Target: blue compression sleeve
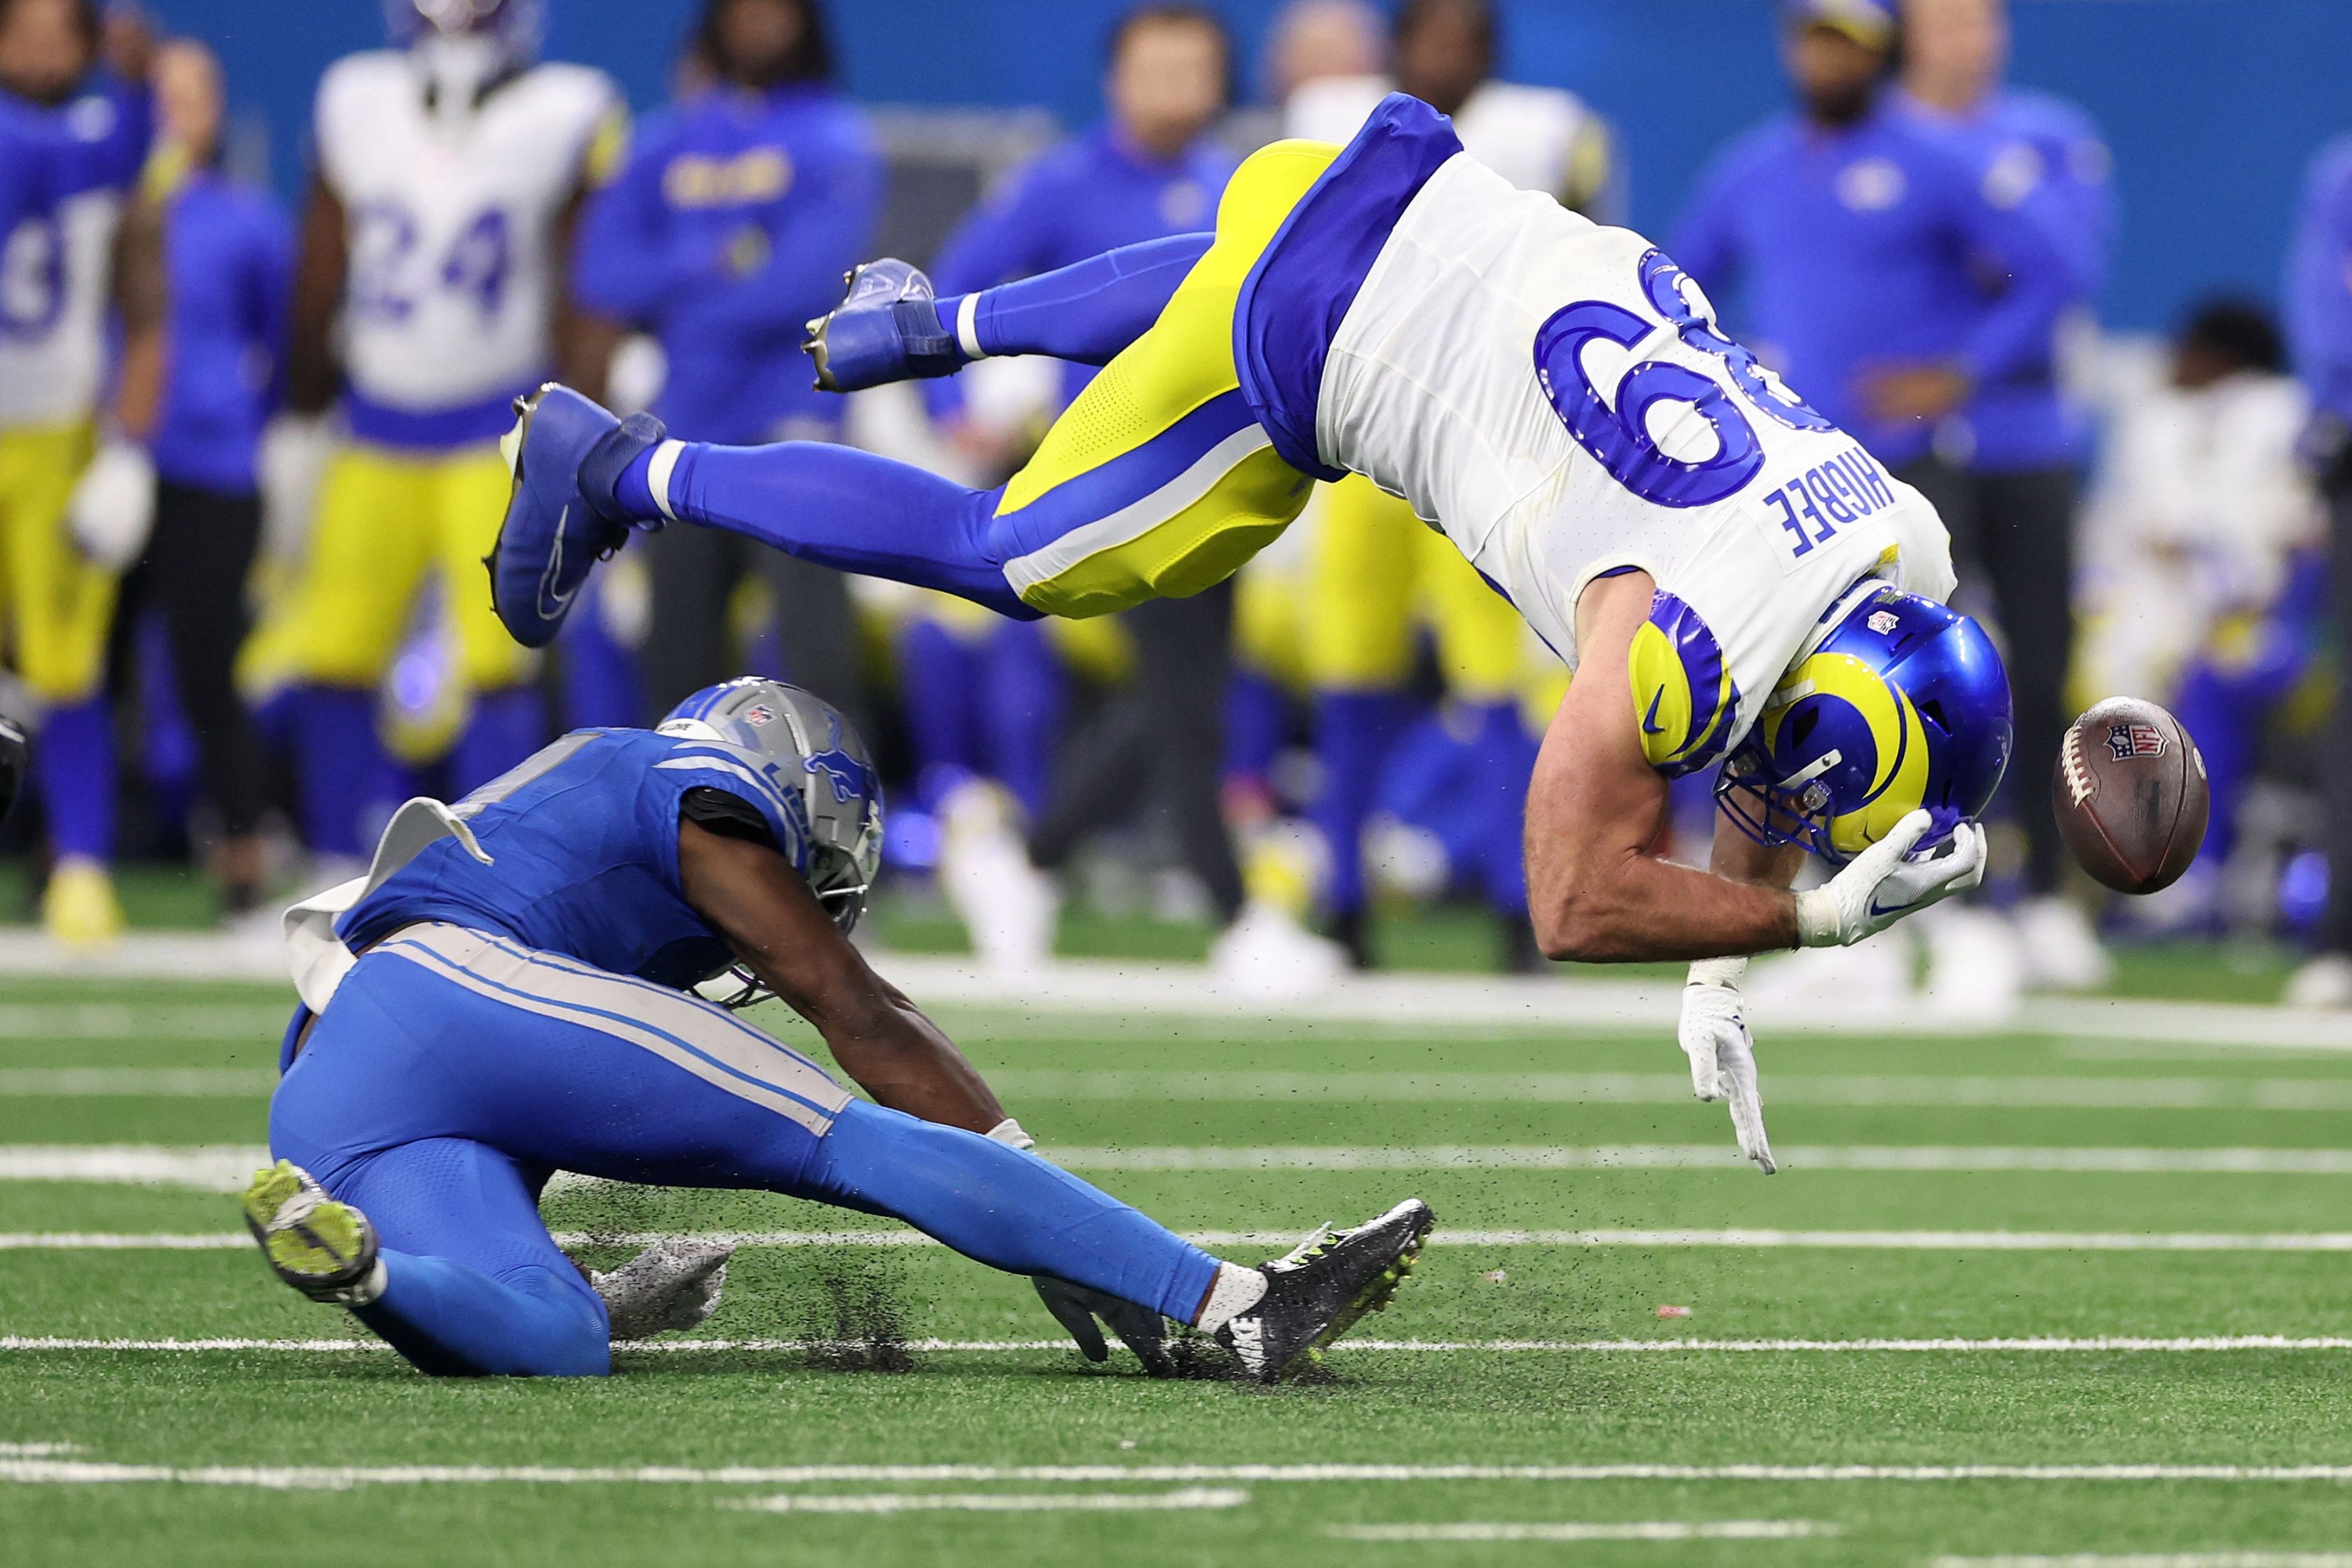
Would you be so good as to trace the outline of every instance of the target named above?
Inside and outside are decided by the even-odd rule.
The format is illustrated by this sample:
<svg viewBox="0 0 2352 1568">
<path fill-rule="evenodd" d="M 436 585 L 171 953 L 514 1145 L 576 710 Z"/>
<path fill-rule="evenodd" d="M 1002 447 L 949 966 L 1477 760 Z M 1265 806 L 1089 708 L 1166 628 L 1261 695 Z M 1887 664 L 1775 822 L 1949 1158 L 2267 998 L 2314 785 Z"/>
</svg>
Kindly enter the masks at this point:
<svg viewBox="0 0 2352 1568">
<path fill-rule="evenodd" d="M 48 814 L 51 837 L 58 855 L 110 860 L 114 848 L 114 755 L 110 705 L 102 695 L 52 709 L 35 741 L 34 761 L 44 807 Z"/>
<path fill-rule="evenodd" d="M 1410 701 L 1400 693 L 1324 691 L 1316 696 L 1314 710 L 1315 748 L 1320 766 L 1321 782 L 1309 816 L 1329 847 L 1330 871 L 1324 901 L 1334 914 L 1351 914 L 1363 908 L 1366 895 L 1362 869 L 1362 835 L 1377 795 L 1385 763 L 1411 716 Z"/>
<path fill-rule="evenodd" d="M 980 291 L 973 311 L 973 335 L 984 354 L 1040 354 L 1092 365 L 1104 365 L 1150 328 L 1180 285 L 1213 244 L 1213 235 L 1193 233 L 1123 247 L 1064 268 Z M 954 296 L 938 301 L 940 321 L 954 332 L 964 297 Z"/>
<path fill-rule="evenodd" d="M 988 549 L 988 531 L 1000 491 L 971 490 L 918 468 L 847 447 L 823 443 L 788 442 L 751 448 L 684 444 L 667 485 L 670 510 L 677 518 L 746 536 L 820 565 L 953 593 L 1013 617 L 1032 621 L 1040 616 L 1017 598 Z"/>
<path fill-rule="evenodd" d="M 419 1370 L 434 1375 L 602 1376 L 610 1372 L 608 1326 L 593 1295 L 539 1267 L 511 1270 L 500 1279 L 446 1258 L 413 1256 L 386 1249 L 382 1255 L 386 1269 L 386 1289 L 374 1302 L 352 1313 Z"/>
<path fill-rule="evenodd" d="M 1130 1207 L 1033 1154 L 967 1131 L 927 1122 L 863 1101 L 853 1101 L 835 1119 L 809 1163 L 797 1194 L 892 1215 L 980 1262 L 1011 1272 L 1051 1275 L 1160 1311 L 1180 1321 L 1190 1321 L 1215 1277 L 1219 1262 Z"/>
</svg>

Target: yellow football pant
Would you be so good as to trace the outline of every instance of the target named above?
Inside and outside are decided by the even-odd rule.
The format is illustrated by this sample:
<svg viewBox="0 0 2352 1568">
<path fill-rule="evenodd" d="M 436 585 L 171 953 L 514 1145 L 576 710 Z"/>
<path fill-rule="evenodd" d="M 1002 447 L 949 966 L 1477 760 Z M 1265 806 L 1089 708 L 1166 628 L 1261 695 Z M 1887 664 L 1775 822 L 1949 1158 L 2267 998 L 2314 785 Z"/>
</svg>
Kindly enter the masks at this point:
<svg viewBox="0 0 2352 1568">
<path fill-rule="evenodd" d="M 94 450 L 94 433 L 88 424 L 0 430 L 0 609 L 6 616 L 7 641 L 17 674 L 34 692 L 53 704 L 73 704 L 88 700 L 100 690 L 116 593 L 113 575 L 84 560 L 71 541 L 65 517 L 73 489 Z"/>
<path fill-rule="evenodd" d="M 1524 623 L 1513 605 L 1486 584 L 1446 537 L 1422 522 L 1407 503 L 1353 475 L 1327 488 L 1308 553 L 1302 641 L 1304 668 L 1309 684 L 1321 690 L 1377 691 L 1401 687 L 1411 674 L 1416 625 L 1423 616 L 1435 633 L 1440 663 L 1449 691 L 1464 700 L 1481 702 L 1513 700 L 1519 695 L 1526 675 Z"/>
</svg>

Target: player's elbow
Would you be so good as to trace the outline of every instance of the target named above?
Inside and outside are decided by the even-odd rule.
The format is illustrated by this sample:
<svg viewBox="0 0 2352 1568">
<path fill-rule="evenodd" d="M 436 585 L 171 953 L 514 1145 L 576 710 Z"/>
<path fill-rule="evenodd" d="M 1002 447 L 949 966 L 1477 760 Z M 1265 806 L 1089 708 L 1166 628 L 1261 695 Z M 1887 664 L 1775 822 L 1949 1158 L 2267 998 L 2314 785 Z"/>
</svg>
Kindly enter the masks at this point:
<svg viewBox="0 0 2352 1568">
<path fill-rule="evenodd" d="M 1572 886 L 1539 904 L 1531 903 L 1530 913 L 1538 946 L 1547 959 L 1556 962 L 1605 963 L 1616 955 L 1612 950 L 1614 925 L 1603 907 L 1605 900 L 1595 897 L 1591 889 Z"/>
</svg>

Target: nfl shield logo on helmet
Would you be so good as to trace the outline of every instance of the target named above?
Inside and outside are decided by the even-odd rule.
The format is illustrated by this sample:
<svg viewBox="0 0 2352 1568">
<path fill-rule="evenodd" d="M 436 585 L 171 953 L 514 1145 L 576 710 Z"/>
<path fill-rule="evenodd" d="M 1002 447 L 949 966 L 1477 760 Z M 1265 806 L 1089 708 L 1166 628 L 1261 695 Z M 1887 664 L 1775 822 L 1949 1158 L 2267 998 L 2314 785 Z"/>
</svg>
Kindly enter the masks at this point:
<svg viewBox="0 0 2352 1568">
<path fill-rule="evenodd" d="M 763 726 L 772 721 L 775 716 L 774 711 L 764 704 L 756 704 L 745 710 L 742 716 L 747 722 L 755 726 Z"/>
<path fill-rule="evenodd" d="M 2113 760 L 2120 762 L 2145 757 L 2161 757 L 2166 752 L 2166 740 L 2160 730 L 2154 725 L 2137 722 L 2116 722 L 2110 725 L 2106 742 Z"/>
</svg>

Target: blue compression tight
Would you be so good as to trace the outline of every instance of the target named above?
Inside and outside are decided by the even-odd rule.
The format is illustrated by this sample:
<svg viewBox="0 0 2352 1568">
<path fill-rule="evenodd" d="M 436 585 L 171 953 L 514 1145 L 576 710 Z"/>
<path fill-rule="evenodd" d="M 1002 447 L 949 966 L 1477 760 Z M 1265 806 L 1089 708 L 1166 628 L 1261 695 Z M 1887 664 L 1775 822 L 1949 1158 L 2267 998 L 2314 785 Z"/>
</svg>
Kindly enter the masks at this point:
<svg viewBox="0 0 2352 1568">
<path fill-rule="evenodd" d="M 906 464 L 823 443 L 790 442 L 751 448 L 684 443 L 667 484 L 669 513 L 677 519 L 735 532 L 824 566 L 952 593 L 1018 619 L 1039 618 L 1003 581 L 1002 564 L 1016 552 L 992 524 L 1002 489 L 973 490 Z M 975 334 L 988 353 L 1035 353 L 1095 364 L 1105 363 L 1150 328 L 1213 237 L 1192 234 L 1117 249 L 1066 268 L 980 292 L 975 307 Z M 651 491 L 652 452 L 631 462 L 615 489 L 615 498 L 631 515 L 650 522 L 664 516 Z M 952 327 L 960 297 L 941 303 L 942 318 Z"/>
</svg>

